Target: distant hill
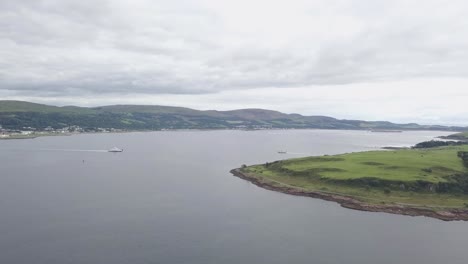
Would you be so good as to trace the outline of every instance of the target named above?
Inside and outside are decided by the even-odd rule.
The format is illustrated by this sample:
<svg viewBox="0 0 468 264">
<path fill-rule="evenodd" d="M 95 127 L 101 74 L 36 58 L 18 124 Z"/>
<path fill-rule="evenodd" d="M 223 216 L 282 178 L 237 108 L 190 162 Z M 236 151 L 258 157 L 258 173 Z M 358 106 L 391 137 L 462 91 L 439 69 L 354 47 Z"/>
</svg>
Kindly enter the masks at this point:
<svg viewBox="0 0 468 264">
<path fill-rule="evenodd" d="M 468 129 L 463 127 L 452 127 L 411 124 L 398 124 L 382 121 L 341 120 L 325 116 L 305 116 L 298 114 L 287 114 L 276 111 L 261 109 L 244 109 L 228 111 L 220 111 L 212 110 L 204 111 L 180 107 L 152 105 L 114 105 L 98 107 L 85 107 L 69 106 L 59 107 L 20 101 L 14 101 L 0 100 L 0 125 L 9 129 L 20 129 L 24 127 L 31 127 L 42 129 L 49 126 L 56 128 L 74 125 L 93 128 L 97 127 L 136 130 L 183 129 L 224 129 L 291 128 L 342 129 L 367 130 L 366 129 L 430 130 L 467 131 Z"/>
</svg>

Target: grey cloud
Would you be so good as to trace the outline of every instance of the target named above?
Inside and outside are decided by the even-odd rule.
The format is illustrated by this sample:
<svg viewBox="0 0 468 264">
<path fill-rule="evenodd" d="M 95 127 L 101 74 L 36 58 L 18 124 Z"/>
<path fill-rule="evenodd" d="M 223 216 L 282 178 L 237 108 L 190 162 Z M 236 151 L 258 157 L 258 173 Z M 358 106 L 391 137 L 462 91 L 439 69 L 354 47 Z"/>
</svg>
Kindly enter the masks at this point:
<svg viewBox="0 0 468 264">
<path fill-rule="evenodd" d="M 124 93 L 158 94 L 193 94 L 214 93 L 226 90 L 247 89 L 267 87 L 290 87 L 326 84 L 340 84 L 404 79 L 425 76 L 466 78 L 468 54 L 465 50 L 468 38 L 464 32 L 467 25 L 464 18 L 468 5 L 461 1 L 454 1 L 449 5 L 442 1 L 426 1 L 423 7 L 416 1 L 328 1 L 324 2 L 292 1 L 288 4 L 305 10 L 301 22 L 287 24 L 295 17 L 267 17 L 268 9 L 258 10 L 257 19 L 271 25 L 261 28 L 253 19 L 250 24 L 264 30 L 248 32 L 251 28 L 239 11 L 234 11 L 234 21 L 225 14 L 231 10 L 221 10 L 210 0 L 174 2 L 164 1 L 17 1 L 5 0 L 0 3 L 0 89 L 15 91 L 40 97 L 88 94 Z M 349 29 L 348 20 L 357 24 Z"/>
</svg>

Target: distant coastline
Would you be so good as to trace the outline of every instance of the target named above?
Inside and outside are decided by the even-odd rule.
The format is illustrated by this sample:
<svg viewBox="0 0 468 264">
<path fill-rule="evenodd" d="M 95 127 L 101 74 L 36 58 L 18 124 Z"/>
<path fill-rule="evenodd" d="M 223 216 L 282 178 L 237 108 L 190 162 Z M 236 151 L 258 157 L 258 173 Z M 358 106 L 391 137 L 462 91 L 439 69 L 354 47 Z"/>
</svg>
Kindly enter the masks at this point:
<svg viewBox="0 0 468 264">
<path fill-rule="evenodd" d="M 373 129 L 371 130 L 370 131 L 370 132 L 379 133 L 401 133 L 404 131 L 400 130 L 396 130 L 384 129 Z"/>
<path fill-rule="evenodd" d="M 253 108 L 222 111 L 214 110 L 200 110 L 181 107 L 154 105 L 113 105 L 94 107 L 65 106 L 61 107 L 21 101 L 0 100 L 0 134 L 5 130 L 15 131 L 29 129 L 36 131 L 63 130 L 67 128 L 81 128 L 86 132 L 90 131 L 109 130 L 137 131 L 171 129 L 229 129 L 252 130 L 277 129 L 327 129 L 360 130 L 393 133 L 401 131 L 420 130 L 443 131 L 468 131 L 468 127 L 445 126 L 439 125 L 421 125 L 414 123 L 401 124 L 383 121 L 350 120 L 318 115 L 303 115 L 295 113 L 284 113 L 273 110 Z M 74 132 L 74 129 L 67 132 Z"/>
<path fill-rule="evenodd" d="M 245 131 L 253 131 L 270 130 L 274 131 L 289 130 L 330 130 L 325 128 L 280 128 L 258 129 L 250 129 L 228 128 L 208 128 L 204 129 L 200 128 L 192 128 L 170 129 L 165 129 L 151 130 L 147 129 L 143 130 L 119 130 L 110 128 L 112 129 L 105 131 L 98 131 L 76 132 L 47 132 L 41 131 L 28 134 L 15 133 L 13 134 L 0 134 L 0 140 L 10 140 L 33 139 L 41 137 L 69 136 L 84 134 L 116 134 L 121 133 L 144 132 L 178 131 L 217 131 L 222 130 Z M 413 130 L 391 131 L 381 130 L 383 131 L 372 131 L 370 132 L 389 133 L 399 133 L 415 131 L 432 131 L 430 130 L 420 129 L 422 130 Z M 408 149 L 406 147 L 385 146 L 387 147 L 382 147 L 382 149 L 391 150 Z M 443 139 L 460 140 L 457 136 L 453 137 L 459 133 L 451 135 L 438 137 Z M 368 131 L 370 130 L 358 129 L 329 129 L 332 130 L 355 131 Z M 441 130 L 441 132 L 446 132 L 448 131 Z"/>
<path fill-rule="evenodd" d="M 13 140 L 30 139 L 34 139 L 40 137 L 44 137 L 63 136 L 69 136 L 74 135 L 71 133 L 68 133 L 64 134 L 33 134 L 23 135 L 19 134 L 4 136 L 0 136 L 0 140 Z"/>
</svg>

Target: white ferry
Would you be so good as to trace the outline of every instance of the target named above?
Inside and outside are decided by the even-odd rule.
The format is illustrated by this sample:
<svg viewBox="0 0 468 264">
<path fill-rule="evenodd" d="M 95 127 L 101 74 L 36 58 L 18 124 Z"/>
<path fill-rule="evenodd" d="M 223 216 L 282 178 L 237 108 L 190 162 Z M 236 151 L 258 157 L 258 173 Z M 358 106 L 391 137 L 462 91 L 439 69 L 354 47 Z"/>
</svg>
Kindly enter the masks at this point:
<svg viewBox="0 0 468 264">
<path fill-rule="evenodd" d="M 123 152 L 123 149 L 117 148 L 118 147 L 114 147 L 110 149 L 109 148 L 108 152 Z"/>
</svg>

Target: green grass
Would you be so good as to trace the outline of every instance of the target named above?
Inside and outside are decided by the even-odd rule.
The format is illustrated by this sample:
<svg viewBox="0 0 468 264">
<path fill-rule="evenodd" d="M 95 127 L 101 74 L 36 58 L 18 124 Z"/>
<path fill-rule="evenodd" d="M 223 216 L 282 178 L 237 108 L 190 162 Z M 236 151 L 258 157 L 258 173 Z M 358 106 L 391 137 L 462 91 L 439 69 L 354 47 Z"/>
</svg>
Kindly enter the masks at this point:
<svg viewBox="0 0 468 264">
<path fill-rule="evenodd" d="M 457 156 L 457 152 L 464 149 L 468 152 L 468 146 L 463 147 L 441 148 L 426 150 L 375 151 L 346 154 L 328 157 L 314 157 L 285 161 L 282 166 L 283 167 L 293 171 L 302 172 L 315 169 L 337 169 L 340 171 L 328 170 L 317 173 L 322 177 L 333 179 L 353 179 L 365 177 L 373 177 L 386 180 L 409 181 L 422 180 L 437 183 L 435 182 L 446 181 L 446 177 L 451 175 L 457 172 L 460 173 L 467 171 L 461 160 Z M 422 170 L 423 169 L 432 169 L 432 174 Z"/>
<path fill-rule="evenodd" d="M 59 107 L 21 101 L 5 100 L 0 100 L 0 113 L 10 113 L 27 112 L 50 113 L 66 113 L 87 114 L 91 114 L 96 112 L 89 108 L 82 107 L 70 106 Z"/>
<path fill-rule="evenodd" d="M 420 182 L 425 186 L 436 186 L 441 183 L 456 185 L 453 175 L 460 175 L 468 172 L 462 161 L 457 155 L 457 151 L 468 151 L 468 146 L 464 145 L 418 150 L 413 149 L 392 151 L 376 151 L 353 153 L 331 156 L 310 157 L 280 161 L 267 164 L 250 166 L 244 169 L 247 173 L 264 181 L 279 183 L 307 190 L 337 193 L 355 197 L 355 198 L 373 203 L 394 203 L 411 204 L 421 206 L 450 207 L 464 207 L 468 200 L 468 196 L 460 192 L 437 192 L 425 187 L 421 187 Z M 385 193 L 384 189 L 391 189 L 390 193 Z"/>
</svg>

